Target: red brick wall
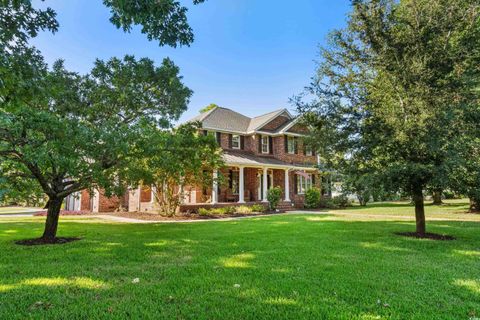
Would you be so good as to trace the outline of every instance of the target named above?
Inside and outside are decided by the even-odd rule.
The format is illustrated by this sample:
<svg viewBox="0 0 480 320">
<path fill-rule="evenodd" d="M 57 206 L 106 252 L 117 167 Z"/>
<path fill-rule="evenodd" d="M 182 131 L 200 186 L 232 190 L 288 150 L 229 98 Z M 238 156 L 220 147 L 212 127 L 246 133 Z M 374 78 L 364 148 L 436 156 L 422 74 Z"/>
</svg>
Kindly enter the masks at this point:
<svg viewBox="0 0 480 320">
<path fill-rule="evenodd" d="M 273 138 L 274 142 L 273 141 L 274 149 L 274 157 L 288 163 L 303 163 L 315 165 L 317 162 L 316 155 L 308 156 L 304 155 L 304 147 L 302 139 L 298 137 L 298 154 L 290 154 L 285 151 L 285 136 L 281 136 Z"/>
</svg>

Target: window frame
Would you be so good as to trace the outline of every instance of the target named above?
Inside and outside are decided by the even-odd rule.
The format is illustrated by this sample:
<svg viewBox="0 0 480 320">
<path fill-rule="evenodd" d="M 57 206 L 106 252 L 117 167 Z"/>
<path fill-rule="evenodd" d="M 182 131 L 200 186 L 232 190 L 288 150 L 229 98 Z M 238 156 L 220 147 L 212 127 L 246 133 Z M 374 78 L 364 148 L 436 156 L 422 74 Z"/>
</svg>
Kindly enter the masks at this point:
<svg viewBox="0 0 480 320">
<path fill-rule="evenodd" d="M 269 136 L 263 135 L 261 137 L 261 153 L 264 154 L 269 154 L 270 152 L 270 141 Z M 264 148 L 266 145 L 266 151 Z M 266 140 L 266 144 L 265 142 Z"/>
<path fill-rule="evenodd" d="M 305 151 L 305 155 L 308 156 L 313 156 L 313 148 L 312 150 L 311 146 L 307 145 L 304 145 Z"/>
<path fill-rule="evenodd" d="M 241 149 L 241 139 L 240 135 L 234 134 L 232 134 L 232 136 L 231 145 L 232 149 Z M 237 147 L 236 145 L 235 147 L 235 143 L 238 143 Z"/>
<path fill-rule="evenodd" d="M 295 154 L 295 142 L 296 142 L 294 137 L 292 136 L 287 136 L 287 153 L 290 154 Z"/>
<path fill-rule="evenodd" d="M 305 177 L 301 175 L 297 175 L 297 194 L 302 195 L 304 195 L 306 192 L 307 191 L 313 187 L 313 185 L 312 174 L 306 174 L 310 177 L 309 178 L 305 178 Z"/>
</svg>

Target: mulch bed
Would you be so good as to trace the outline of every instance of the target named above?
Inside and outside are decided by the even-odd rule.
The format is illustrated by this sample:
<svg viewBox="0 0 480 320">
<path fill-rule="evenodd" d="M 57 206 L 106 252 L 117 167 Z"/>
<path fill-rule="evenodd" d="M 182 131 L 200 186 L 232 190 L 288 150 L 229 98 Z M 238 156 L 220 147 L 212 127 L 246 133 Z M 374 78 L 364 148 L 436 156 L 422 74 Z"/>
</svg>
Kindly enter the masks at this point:
<svg viewBox="0 0 480 320">
<path fill-rule="evenodd" d="M 81 240 L 83 238 L 75 237 L 57 237 L 52 240 L 50 239 L 37 238 L 35 239 L 28 239 L 16 241 L 15 243 L 19 245 L 30 246 L 42 245 L 53 244 L 64 244 L 75 241 Z"/>
<path fill-rule="evenodd" d="M 429 239 L 434 240 L 447 241 L 456 240 L 456 238 L 452 236 L 432 233 L 425 233 L 425 235 L 421 237 L 418 233 L 414 232 L 395 232 L 396 236 L 397 235 L 416 238 L 421 239 Z"/>
<path fill-rule="evenodd" d="M 242 214 L 238 213 L 234 214 L 212 215 L 204 215 L 184 213 L 176 215 L 171 217 L 149 212 L 124 212 L 102 213 L 114 216 L 136 219 L 150 221 L 170 221 L 193 220 L 208 220 L 229 218 L 238 217 L 248 217 L 264 215 L 269 214 L 274 214 L 281 213 L 284 211 L 274 212 L 269 212 Z"/>
</svg>

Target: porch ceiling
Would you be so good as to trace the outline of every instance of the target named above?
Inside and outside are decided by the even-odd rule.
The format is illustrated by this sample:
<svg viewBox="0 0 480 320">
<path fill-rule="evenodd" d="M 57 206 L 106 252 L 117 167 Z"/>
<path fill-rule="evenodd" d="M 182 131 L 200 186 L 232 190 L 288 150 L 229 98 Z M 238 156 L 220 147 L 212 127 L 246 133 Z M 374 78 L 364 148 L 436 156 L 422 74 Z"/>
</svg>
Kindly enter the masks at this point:
<svg viewBox="0 0 480 320">
<path fill-rule="evenodd" d="M 237 151 L 236 152 L 228 151 L 224 151 L 224 160 L 227 165 L 238 166 L 259 167 L 264 168 L 262 167 L 285 169 L 317 170 L 313 165 L 299 164 L 291 164 L 280 160 L 275 158 L 267 157 L 256 156 L 249 153 Z"/>
</svg>

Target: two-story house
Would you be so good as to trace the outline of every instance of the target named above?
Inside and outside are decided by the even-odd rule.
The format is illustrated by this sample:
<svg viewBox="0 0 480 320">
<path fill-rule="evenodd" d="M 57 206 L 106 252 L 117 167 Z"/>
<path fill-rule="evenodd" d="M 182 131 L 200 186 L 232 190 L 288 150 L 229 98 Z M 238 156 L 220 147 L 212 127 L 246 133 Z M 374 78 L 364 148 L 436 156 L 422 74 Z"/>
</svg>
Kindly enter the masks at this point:
<svg viewBox="0 0 480 320">
<path fill-rule="evenodd" d="M 184 202 L 181 207 L 181 211 L 194 210 L 202 206 L 217 206 L 261 202 L 267 202 L 267 189 L 277 185 L 283 190 L 281 207 L 285 209 L 304 206 L 304 192 L 314 185 L 320 186 L 320 179 L 317 167 L 317 156 L 311 148 L 302 142 L 307 129 L 299 123 L 299 119 L 294 117 L 285 109 L 279 110 L 251 118 L 226 108 L 217 107 L 188 121 L 201 121 L 204 134 L 210 134 L 215 137 L 219 145 L 223 150 L 226 167 L 219 172 L 212 172 L 213 176 L 223 175 L 225 183 L 219 184 L 215 181 L 210 188 L 186 186 Z M 123 198 L 107 198 L 97 191 L 91 198 L 87 191 L 67 200 L 67 209 L 76 210 L 88 210 L 96 212 L 111 211 L 120 206 L 131 211 L 146 211 L 155 210 L 154 191 L 149 188 L 140 188 L 129 191 Z"/>
</svg>

